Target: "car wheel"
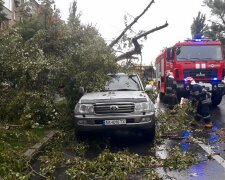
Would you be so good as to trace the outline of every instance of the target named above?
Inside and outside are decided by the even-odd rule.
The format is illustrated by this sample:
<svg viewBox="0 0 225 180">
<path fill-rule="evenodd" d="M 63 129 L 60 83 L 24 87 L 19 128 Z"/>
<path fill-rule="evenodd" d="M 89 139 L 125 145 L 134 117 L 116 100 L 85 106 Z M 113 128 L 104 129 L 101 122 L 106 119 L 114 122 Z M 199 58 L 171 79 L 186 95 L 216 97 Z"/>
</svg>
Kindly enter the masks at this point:
<svg viewBox="0 0 225 180">
<path fill-rule="evenodd" d="M 144 138 L 148 141 L 152 141 L 151 142 L 154 140 L 155 136 L 155 124 L 152 128 L 144 130 L 143 133 Z"/>
<path fill-rule="evenodd" d="M 85 138 L 87 137 L 87 134 L 84 132 L 80 132 L 75 130 L 74 135 L 75 133 L 75 135 L 74 139 L 78 141 L 82 141 L 86 139 Z"/>
</svg>

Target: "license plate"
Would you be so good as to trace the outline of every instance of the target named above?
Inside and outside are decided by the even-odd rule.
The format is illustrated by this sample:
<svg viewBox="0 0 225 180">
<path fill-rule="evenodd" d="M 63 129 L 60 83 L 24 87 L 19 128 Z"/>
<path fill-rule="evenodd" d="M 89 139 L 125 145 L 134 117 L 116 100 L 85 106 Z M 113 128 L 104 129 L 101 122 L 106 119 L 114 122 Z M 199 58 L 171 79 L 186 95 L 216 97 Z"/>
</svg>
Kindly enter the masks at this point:
<svg viewBox="0 0 225 180">
<path fill-rule="evenodd" d="M 104 125 L 119 125 L 126 124 L 126 119 L 122 119 L 120 120 L 106 120 L 104 121 Z"/>
</svg>

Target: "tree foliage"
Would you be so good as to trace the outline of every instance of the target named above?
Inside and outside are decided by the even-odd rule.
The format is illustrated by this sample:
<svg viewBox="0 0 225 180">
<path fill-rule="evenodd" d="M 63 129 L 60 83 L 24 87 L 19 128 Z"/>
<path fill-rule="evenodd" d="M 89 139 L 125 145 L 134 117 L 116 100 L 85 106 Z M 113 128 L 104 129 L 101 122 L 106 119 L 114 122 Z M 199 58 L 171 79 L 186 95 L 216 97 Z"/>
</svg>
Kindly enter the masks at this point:
<svg viewBox="0 0 225 180">
<path fill-rule="evenodd" d="M 204 0 L 204 4 L 208 7 L 210 8 L 212 17 L 215 17 L 210 19 L 213 19 L 208 21 L 212 24 L 209 25 L 209 30 L 205 31 L 205 36 L 206 36 L 213 39 L 219 39 L 224 45 L 225 43 L 225 1 L 223 0 Z"/>
<path fill-rule="evenodd" d="M 197 17 L 193 19 L 193 24 L 191 26 L 191 30 L 192 38 L 201 38 L 206 30 L 207 29 L 207 25 L 205 24 L 206 18 L 206 16 L 200 12 L 199 11 Z"/>
<path fill-rule="evenodd" d="M 117 70 L 117 66 L 114 55 L 111 49 L 107 45 L 96 29 L 90 25 L 82 25 L 79 18 L 79 14 L 74 11 L 77 8 L 72 8 L 70 14 L 65 30 L 64 45 L 64 58 L 69 60 L 73 65 L 69 68 L 72 72 L 68 85 L 66 87 L 66 94 L 69 99 L 78 94 L 77 90 L 81 85 L 88 91 L 99 89 L 103 84 L 106 78 L 107 73 L 114 72 Z M 75 91 L 71 91 L 73 88 Z"/>
<path fill-rule="evenodd" d="M 32 1 L 29 1 L 23 4 L 20 8 L 19 13 L 20 11 L 21 20 L 18 24 L 19 28 L 19 31 L 25 42 L 35 37 L 35 35 L 39 34 L 37 38 L 40 38 L 37 43 L 39 44 L 40 48 L 44 51 L 45 55 L 49 55 L 50 54 L 59 56 L 62 54 L 61 49 L 62 51 L 61 44 L 61 39 L 63 35 L 63 30 L 64 26 L 63 22 L 60 18 L 59 11 L 58 9 L 53 9 L 54 2 L 52 1 L 47 0 L 43 0 L 37 12 L 33 13 L 32 8 Z"/>
<path fill-rule="evenodd" d="M 0 91 L 3 98 L 0 100 L 1 104 L 5 104 L 5 106 L 0 106 L 0 111 L 1 121 L 21 123 L 28 127 L 35 123 L 46 123 L 60 118 L 55 115 L 61 113 L 56 111 L 55 96 L 58 92 L 59 87 L 64 89 L 64 94 L 71 110 L 80 97 L 79 91 L 79 87 L 83 87 L 88 91 L 98 90 L 102 88 L 106 79 L 108 73 L 113 73 L 122 68 L 118 66 L 114 49 L 110 46 L 108 46 L 95 27 L 89 24 L 85 25 L 80 22 L 80 14 L 77 9 L 77 1 L 73 1 L 70 11 L 69 17 L 67 22 L 62 21 L 60 17 L 60 11 L 56 8 L 53 0 L 41 0 L 41 5 L 35 14 L 32 8 L 32 1 L 28 1 L 20 7 L 19 12 L 21 21 L 16 24 L 13 28 L 4 32 L 0 39 L 0 43 L 2 52 L 0 56 L 0 66 L 1 70 L 0 79 L 1 86 Z M 144 37 L 151 33 L 165 27 L 169 24 L 164 25 L 145 32 L 140 31 L 140 33 L 130 40 L 135 46 L 134 53 L 141 53 L 141 47 L 137 39 Z M 125 36 L 126 31 L 145 13 L 154 1 L 151 1 L 142 13 L 131 22 L 128 29 L 124 30 L 123 35 Z M 113 41 L 114 44 L 119 41 Z M 121 39 L 126 40 L 126 37 Z"/>
<path fill-rule="evenodd" d="M 1 47 L 0 62 L 1 73 L 0 76 L 0 88 L 1 96 L 0 117 L 1 121 L 8 122 L 21 123 L 27 127 L 31 127 L 33 123 L 45 123 L 59 119 L 57 114 L 64 113 L 56 109 L 55 96 L 59 87 L 64 89 L 64 94 L 71 108 L 73 108 L 80 96 L 78 92 L 79 87 L 82 86 L 88 91 L 101 88 L 106 78 L 108 73 L 117 71 L 117 64 L 115 60 L 115 55 L 105 42 L 96 29 L 90 25 L 83 25 L 80 21 L 79 14 L 76 14 L 76 8 L 72 8 L 68 23 L 64 23 L 60 18 L 59 11 L 52 8 L 54 4 L 53 1 L 45 0 L 41 2 L 45 6 L 36 14 L 32 14 L 27 6 L 21 7 L 27 10 L 22 9 L 21 17 L 21 21 L 8 31 L 4 31 L 0 38 L 0 49 Z"/>
<path fill-rule="evenodd" d="M 43 123 L 55 119 L 54 112 L 54 98 L 55 90 L 58 85 L 58 79 L 61 77 L 64 67 L 61 62 L 56 59 L 45 57 L 43 51 L 34 43 L 24 43 L 22 38 L 15 28 L 3 33 L 0 38 L 0 47 L 2 51 L 0 58 L 1 73 L 0 78 L 1 86 L 0 90 L 2 97 L 0 101 L 1 104 L 0 109 L 0 113 L 1 121 L 10 122 L 21 123 L 26 126 L 31 126 L 34 122 Z"/>
</svg>

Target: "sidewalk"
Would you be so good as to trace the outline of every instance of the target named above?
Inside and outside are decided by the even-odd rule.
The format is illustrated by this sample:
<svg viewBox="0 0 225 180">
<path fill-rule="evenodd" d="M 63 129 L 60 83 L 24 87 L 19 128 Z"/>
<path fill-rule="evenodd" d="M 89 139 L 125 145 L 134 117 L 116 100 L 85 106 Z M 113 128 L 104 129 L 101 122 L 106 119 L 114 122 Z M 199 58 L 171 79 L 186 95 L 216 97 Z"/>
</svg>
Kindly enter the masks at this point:
<svg viewBox="0 0 225 180">
<path fill-rule="evenodd" d="M 26 151 L 23 155 L 28 159 L 30 160 L 34 159 L 37 154 L 38 156 L 38 154 L 47 144 L 58 132 L 59 131 L 52 130 L 50 131 L 49 131 L 45 137 L 41 139 L 42 140 L 38 143 L 37 143 Z"/>
</svg>

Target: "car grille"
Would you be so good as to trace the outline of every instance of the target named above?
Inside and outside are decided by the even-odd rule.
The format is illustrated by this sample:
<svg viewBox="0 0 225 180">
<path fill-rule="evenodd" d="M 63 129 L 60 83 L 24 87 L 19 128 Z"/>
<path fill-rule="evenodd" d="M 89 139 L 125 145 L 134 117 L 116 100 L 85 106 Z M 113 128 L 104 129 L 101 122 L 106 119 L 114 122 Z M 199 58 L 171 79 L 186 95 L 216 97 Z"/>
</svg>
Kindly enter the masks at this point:
<svg viewBox="0 0 225 180">
<path fill-rule="evenodd" d="M 135 107 L 134 103 L 127 103 L 123 104 L 98 104 L 94 105 L 94 110 L 96 114 L 100 114 L 115 113 L 129 113 L 134 112 L 134 107 Z"/>
<path fill-rule="evenodd" d="M 184 72 L 184 77 L 187 78 L 185 77 L 200 78 L 212 78 L 217 77 L 217 73 L 218 73 L 217 69 L 185 69 Z"/>
</svg>

